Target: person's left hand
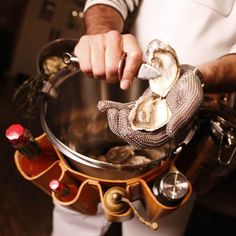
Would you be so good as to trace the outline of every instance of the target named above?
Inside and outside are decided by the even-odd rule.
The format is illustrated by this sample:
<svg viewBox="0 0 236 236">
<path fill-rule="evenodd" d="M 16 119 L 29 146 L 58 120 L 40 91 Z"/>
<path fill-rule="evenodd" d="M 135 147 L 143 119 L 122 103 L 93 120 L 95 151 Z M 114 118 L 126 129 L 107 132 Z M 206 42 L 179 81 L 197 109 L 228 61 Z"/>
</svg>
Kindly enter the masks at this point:
<svg viewBox="0 0 236 236">
<path fill-rule="evenodd" d="M 103 112 L 107 112 L 107 117 L 109 126 L 111 130 L 115 134 L 128 142 L 129 144 L 138 149 L 147 148 L 156 148 L 173 139 L 187 127 L 185 126 L 191 122 L 198 111 L 203 100 L 203 91 L 202 86 L 200 81 L 195 74 L 191 71 L 187 71 L 179 78 L 175 84 L 171 89 L 167 95 L 166 100 L 169 107 L 172 113 L 171 117 L 167 124 L 160 128 L 152 132 L 136 130 L 134 131 L 131 127 L 128 117 L 131 110 L 134 106 L 136 102 L 124 103 L 120 103 L 107 100 L 100 101 L 98 104 L 98 109 Z M 150 93 L 152 93 L 149 88 L 142 96 L 146 96 Z"/>
</svg>

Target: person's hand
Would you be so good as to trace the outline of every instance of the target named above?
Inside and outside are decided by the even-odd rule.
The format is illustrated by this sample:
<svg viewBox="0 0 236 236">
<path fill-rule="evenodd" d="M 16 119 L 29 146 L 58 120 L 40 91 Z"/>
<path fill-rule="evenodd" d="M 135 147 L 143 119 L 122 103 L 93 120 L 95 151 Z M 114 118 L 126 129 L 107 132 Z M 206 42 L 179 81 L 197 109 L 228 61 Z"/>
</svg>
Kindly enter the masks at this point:
<svg viewBox="0 0 236 236">
<path fill-rule="evenodd" d="M 167 103 L 172 113 L 170 119 L 166 125 L 157 130 L 151 132 L 143 131 L 134 131 L 131 127 L 128 117 L 131 110 L 134 106 L 136 102 L 132 102 L 124 104 L 116 102 L 105 100 L 98 102 L 98 109 L 103 112 L 107 112 L 107 116 L 108 122 L 110 128 L 113 133 L 127 141 L 129 144 L 138 149 L 147 148 L 156 148 L 162 145 L 172 139 L 176 138 L 186 127 L 192 120 L 196 114 L 203 100 L 203 91 L 202 86 L 200 81 L 192 71 L 187 71 L 180 77 L 172 88 L 169 92 L 166 98 Z M 142 96 L 147 96 L 145 95 L 152 92 L 148 89 Z"/>
<path fill-rule="evenodd" d="M 122 35 L 116 31 L 111 31 L 102 34 L 90 35 L 85 35 L 81 37 L 79 41 L 74 50 L 74 55 L 78 58 L 81 71 L 90 77 L 101 79 L 105 79 L 109 83 L 116 83 L 119 79 L 118 72 L 118 68 L 120 60 L 124 52 L 128 53 L 127 54 L 126 61 L 122 76 L 120 85 L 121 89 L 126 89 L 130 86 L 138 71 L 143 59 L 142 52 L 134 36 L 130 34 L 126 34 Z"/>
</svg>

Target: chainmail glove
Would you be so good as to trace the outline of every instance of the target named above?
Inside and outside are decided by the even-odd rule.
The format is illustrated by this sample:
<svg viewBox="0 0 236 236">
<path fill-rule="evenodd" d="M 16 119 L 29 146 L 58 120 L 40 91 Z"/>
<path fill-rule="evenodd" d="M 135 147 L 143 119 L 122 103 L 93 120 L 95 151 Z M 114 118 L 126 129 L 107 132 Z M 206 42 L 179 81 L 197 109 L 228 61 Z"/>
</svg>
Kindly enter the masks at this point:
<svg viewBox="0 0 236 236">
<path fill-rule="evenodd" d="M 199 109 L 203 99 L 203 91 L 201 83 L 195 74 L 190 70 L 183 73 L 183 74 L 171 88 L 166 97 L 166 101 L 172 113 L 170 119 L 165 125 L 158 129 L 153 131 L 133 130 L 130 123 L 129 116 L 130 112 L 135 105 L 136 101 L 127 103 L 122 103 L 106 100 L 99 101 L 98 105 L 98 109 L 103 112 L 107 112 L 107 117 L 110 130 L 118 136 L 127 141 L 132 146 L 137 149 L 150 148 L 157 148 L 169 141 L 176 138 L 187 126 L 194 118 Z M 146 96 L 153 92 L 148 88 L 141 97 Z"/>
</svg>

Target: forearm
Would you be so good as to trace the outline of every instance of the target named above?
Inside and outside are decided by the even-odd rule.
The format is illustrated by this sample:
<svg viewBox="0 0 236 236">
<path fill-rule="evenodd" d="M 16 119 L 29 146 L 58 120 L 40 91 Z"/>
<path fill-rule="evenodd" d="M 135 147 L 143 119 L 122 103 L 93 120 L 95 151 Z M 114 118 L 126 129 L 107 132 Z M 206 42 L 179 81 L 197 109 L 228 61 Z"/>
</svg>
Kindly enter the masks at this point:
<svg viewBox="0 0 236 236">
<path fill-rule="evenodd" d="M 115 30 L 119 32 L 122 32 L 124 25 L 124 21 L 120 13 L 115 9 L 111 7 L 104 5 L 95 5 L 91 7 L 85 12 L 85 22 L 86 34 L 89 35 L 101 33 L 105 33 L 111 30 Z"/>
<path fill-rule="evenodd" d="M 236 91 L 236 54 L 230 54 L 232 55 L 227 55 L 212 62 L 198 66 L 203 75 L 205 83 L 205 89 L 204 87 L 205 92 L 211 93 L 211 92 L 215 93 L 234 92 Z"/>
</svg>

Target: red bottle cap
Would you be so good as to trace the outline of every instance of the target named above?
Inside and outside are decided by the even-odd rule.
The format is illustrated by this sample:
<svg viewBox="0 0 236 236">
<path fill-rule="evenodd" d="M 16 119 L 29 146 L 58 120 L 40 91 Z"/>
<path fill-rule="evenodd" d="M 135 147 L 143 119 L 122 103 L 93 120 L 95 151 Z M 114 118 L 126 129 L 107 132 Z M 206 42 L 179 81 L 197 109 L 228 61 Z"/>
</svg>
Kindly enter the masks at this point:
<svg viewBox="0 0 236 236">
<path fill-rule="evenodd" d="M 62 185 L 58 180 L 54 179 L 52 181 L 51 179 L 49 186 L 52 191 L 59 191 L 63 189 L 63 186 Z"/>
<path fill-rule="evenodd" d="M 5 133 L 6 136 L 10 141 L 17 140 L 22 136 L 24 132 L 24 128 L 19 124 L 15 124 L 11 125 L 6 131 L 6 135 Z"/>
</svg>

